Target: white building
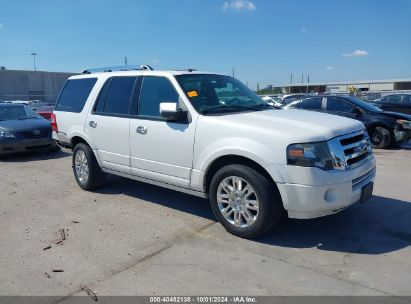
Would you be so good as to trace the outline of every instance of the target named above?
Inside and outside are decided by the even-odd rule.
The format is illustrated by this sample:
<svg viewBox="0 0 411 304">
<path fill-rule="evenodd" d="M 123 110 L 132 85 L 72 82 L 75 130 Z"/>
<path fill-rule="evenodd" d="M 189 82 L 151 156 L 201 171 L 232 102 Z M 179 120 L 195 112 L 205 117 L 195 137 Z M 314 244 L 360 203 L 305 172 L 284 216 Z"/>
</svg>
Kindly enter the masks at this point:
<svg viewBox="0 0 411 304">
<path fill-rule="evenodd" d="M 411 79 L 388 79 L 386 80 L 374 80 L 354 81 L 332 82 L 304 83 L 288 84 L 280 87 L 276 86 L 273 86 L 273 89 L 277 91 L 281 90 L 283 94 L 290 93 L 350 93 L 350 88 L 354 88 L 359 91 L 368 92 L 379 92 L 404 91 L 411 90 Z"/>
</svg>

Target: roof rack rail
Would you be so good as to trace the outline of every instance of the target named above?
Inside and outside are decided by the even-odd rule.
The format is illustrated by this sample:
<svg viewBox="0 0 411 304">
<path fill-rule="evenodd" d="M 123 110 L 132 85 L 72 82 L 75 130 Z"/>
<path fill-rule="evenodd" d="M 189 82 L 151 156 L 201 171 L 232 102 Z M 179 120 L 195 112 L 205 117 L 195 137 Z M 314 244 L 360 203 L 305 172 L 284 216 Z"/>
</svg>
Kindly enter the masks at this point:
<svg viewBox="0 0 411 304">
<path fill-rule="evenodd" d="M 174 71 L 185 71 L 192 72 L 197 71 L 197 69 L 189 68 L 187 69 L 171 69 Z"/>
<path fill-rule="evenodd" d="M 147 65 L 139 65 L 141 66 L 133 65 L 130 65 L 126 66 L 119 66 L 107 67 L 103 67 L 97 68 L 87 69 L 82 72 L 84 74 L 89 74 L 103 72 L 125 71 L 136 70 L 154 70 L 151 66 Z"/>
</svg>

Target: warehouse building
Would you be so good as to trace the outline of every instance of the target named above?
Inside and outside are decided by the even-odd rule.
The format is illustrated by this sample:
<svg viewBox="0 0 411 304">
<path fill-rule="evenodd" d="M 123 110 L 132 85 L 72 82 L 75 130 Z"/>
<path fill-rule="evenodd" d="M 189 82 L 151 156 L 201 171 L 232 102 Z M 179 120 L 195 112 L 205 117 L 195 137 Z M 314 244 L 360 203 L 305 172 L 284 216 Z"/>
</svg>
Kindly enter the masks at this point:
<svg viewBox="0 0 411 304">
<path fill-rule="evenodd" d="M 17 100 L 22 100 L 26 101 L 33 100 L 39 100 L 47 102 L 54 102 L 68 77 L 75 75 L 72 73 L 37 71 L 15 70 L 8 70 L 3 67 L 0 67 L 0 101 Z"/>
<path fill-rule="evenodd" d="M 378 93 L 397 91 L 404 91 L 411 90 L 411 79 L 391 79 L 389 80 L 371 80 L 357 81 L 335 82 L 308 83 L 290 84 L 279 87 L 272 87 L 277 92 L 282 92 L 283 94 L 292 93 L 349 93 L 354 90 L 364 92 L 380 92 Z"/>
</svg>

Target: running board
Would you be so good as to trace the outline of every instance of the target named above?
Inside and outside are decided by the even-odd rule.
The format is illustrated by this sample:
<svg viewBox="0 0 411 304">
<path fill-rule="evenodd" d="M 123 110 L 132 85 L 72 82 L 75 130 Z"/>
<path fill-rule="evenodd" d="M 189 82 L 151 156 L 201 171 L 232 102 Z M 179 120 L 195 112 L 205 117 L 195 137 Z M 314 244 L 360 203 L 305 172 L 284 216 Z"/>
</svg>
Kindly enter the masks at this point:
<svg viewBox="0 0 411 304">
<path fill-rule="evenodd" d="M 196 191 L 189 189 L 184 188 L 157 181 L 141 177 L 121 172 L 105 168 L 101 168 L 103 172 L 104 172 L 115 175 L 120 176 L 138 181 L 146 183 L 165 188 L 180 192 L 207 199 L 208 198 L 208 194 L 203 192 Z"/>
</svg>

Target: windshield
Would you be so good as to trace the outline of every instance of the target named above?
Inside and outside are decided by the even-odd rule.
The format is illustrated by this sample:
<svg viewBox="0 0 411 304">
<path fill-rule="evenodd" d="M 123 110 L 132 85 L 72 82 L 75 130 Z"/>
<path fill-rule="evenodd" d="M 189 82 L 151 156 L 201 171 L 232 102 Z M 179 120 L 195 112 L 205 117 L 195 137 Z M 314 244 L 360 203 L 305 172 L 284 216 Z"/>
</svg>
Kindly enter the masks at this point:
<svg viewBox="0 0 411 304">
<path fill-rule="evenodd" d="M 0 121 L 13 120 L 33 119 L 37 119 L 42 117 L 36 113 L 29 108 L 25 106 L 20 105 L 12 106 L 9 105 L 3 106 L 0 105 Z"/>
<path fill-rule="evenodd" d="M 375 106 L 360 99 L 353 97 L 345 97 L 348 99 L 353 103 L 361 108 L 371 112 L 381 112 L 383 111 L 379 108 Z"/>
<path fill-rule="evenodd" d="M 242 83 L 233 77 L 210 74 L 194 74 L 192 75 L 180 75 L 175 77 L 178 81 L 193 105 L 198 112 L 204 115 L 249 111 L 258 111 L 268 109 L 275 109 L 270 106 L 257 95 L 249 89 Z"/>
</svg>

